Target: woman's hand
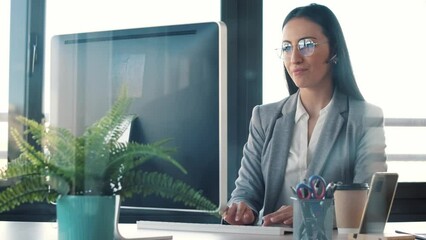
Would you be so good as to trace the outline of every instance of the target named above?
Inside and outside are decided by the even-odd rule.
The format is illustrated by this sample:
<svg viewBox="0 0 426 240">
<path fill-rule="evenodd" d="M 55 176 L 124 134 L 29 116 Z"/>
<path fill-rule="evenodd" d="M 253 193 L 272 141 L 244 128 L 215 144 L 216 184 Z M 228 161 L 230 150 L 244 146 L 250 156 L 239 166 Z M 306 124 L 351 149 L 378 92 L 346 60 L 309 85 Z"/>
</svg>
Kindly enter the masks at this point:
<svg viewBox="0 0 426 240">
<path fill-rule="evenodd" d="M 223 219 L 228 223 L 232 225 L 244 225 L 253 224 L 255 220 L 255 216 L 251 208 L 249 208 L 247 204 L 243 202 L 238 202 L 240 203 L 234 203 L 229 207 L 227 207 L 222 215 Z"/>
<path fill-rule="evenodd" d="M 263 218 L 263 226 L 273 225 L 276 224 L 280 224 L 291 225 L 293 222 L 293 206 L 284 205 L 276 211 L 267 215 L 266 214 Z"/>
</svg>

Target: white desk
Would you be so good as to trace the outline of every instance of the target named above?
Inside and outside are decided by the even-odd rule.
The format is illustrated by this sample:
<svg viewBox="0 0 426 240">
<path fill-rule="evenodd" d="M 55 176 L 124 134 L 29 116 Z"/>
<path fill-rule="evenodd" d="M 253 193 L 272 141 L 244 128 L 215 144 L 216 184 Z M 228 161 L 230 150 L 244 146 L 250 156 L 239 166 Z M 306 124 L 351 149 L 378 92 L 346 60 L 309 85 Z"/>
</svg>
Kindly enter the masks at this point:
<svg viewBox="0 0 426 240">
<path fill-rule="evenodd" d="M 125 238 L 138 237 L 158 236 L 167 235 L 172 235 L 174 240 L 254 240 L 273 240 L 292 239 L 292 235 L 276 236 L 264 236 L 258 235 L 236 234 L 214 233 L 191 232 L 175 231 L 140 230 L 137 229 L 136 224 L 120 224 L 119 227 L 120 232 Z M 36 222 L 12 222 L 0 221 L 0 239 L 5 240 L 25 240 L 29 239 L 34 240 L 57 240 L 57 227 L 56 223 Z M 403 229 L 407 231 L 413 231 L 426 230 L 426 222 L 411 222 L 407 223 L 388 223 L 385 231 L 393 233 L 395 229 Z M 333 239 L 347 239 L 347 235 L 339 235 L 336 230 L 334 233 Z"/>
</svg>

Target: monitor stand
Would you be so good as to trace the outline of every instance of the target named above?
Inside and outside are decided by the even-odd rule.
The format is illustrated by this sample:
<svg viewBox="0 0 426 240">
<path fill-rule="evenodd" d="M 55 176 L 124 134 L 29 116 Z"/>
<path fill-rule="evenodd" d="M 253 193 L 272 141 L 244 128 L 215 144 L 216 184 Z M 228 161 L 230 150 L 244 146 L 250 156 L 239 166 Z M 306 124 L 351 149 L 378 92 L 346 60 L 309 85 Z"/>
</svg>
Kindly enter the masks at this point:
<svg viewBox="0 0 426 240">
<path fill-rule="evenodd" d="M 172 240 L 173 238 L 174 237 L 170 235 L 166 236 L 162 236 L 146 237 L 126 238 L 121 235 L 119 231 L 118 225 L 119 221 L 120 207 L 120 198 L 121 197 L 117 196 L 115 210 L 115 223 L 114 236 L 114 240 Z"/>
</svg>

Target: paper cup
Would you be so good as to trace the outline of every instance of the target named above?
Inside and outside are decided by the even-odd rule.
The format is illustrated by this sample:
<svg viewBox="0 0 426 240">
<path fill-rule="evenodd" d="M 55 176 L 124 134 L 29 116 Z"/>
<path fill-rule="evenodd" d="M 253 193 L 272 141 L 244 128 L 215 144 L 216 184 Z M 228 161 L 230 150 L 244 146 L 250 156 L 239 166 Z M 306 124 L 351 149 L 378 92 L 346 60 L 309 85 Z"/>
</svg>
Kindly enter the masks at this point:
<svg viewBox="0 0 426 240">
<path fill-rule="evenodd" d="M 362 216 L 363 211 L 365 206 L 368 194 L 368 188 L 369 188 L 367 183 L 363 183 L 359 184 L 345 184 L 337 185 L 336 191 L 334 193 L 335 206 L 336 220 L 337 228 L 339 233 L 354 233 L 358 232 Z"/>
</svg>

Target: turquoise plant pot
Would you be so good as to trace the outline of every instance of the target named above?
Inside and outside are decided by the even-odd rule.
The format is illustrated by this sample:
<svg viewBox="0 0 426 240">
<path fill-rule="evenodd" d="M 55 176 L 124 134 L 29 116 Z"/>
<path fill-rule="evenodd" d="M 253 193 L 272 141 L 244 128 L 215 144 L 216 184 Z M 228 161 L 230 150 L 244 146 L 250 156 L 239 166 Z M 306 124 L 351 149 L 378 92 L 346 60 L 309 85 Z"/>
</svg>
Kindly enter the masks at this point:
<svg viewBox="0 0 426 240">
<path fill-rule="evenodd" d="M 60 240 L 113 240 L 115 227 L 116 201 L 119 201 L 119 197 L 113 196 L 73 196 L 62 196 L 58 198 L 57 205 L 58 238 Z"/>
</svg>

